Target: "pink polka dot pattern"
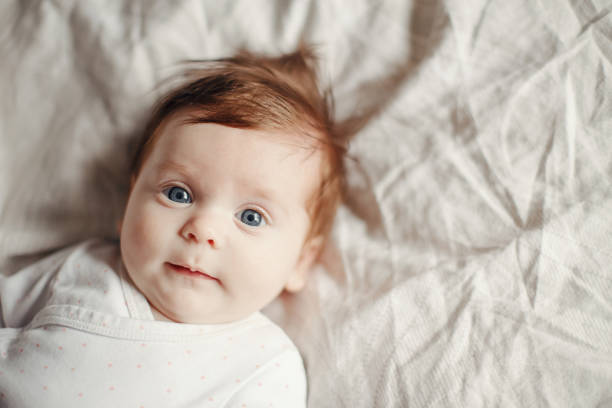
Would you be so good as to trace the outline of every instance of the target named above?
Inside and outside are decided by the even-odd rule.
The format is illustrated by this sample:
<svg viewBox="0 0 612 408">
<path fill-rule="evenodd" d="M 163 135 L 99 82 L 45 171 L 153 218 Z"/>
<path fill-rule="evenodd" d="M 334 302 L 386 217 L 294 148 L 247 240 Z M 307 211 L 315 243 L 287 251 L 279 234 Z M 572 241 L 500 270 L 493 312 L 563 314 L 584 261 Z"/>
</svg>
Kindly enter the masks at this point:
<svg viewBox="0 0 612 408">
<path fill-rule="evenodd" d="M 302 376 L 301 367 L 282 357 L 286 352 L 287 338 L 265 318 L 259 317 L 251 324 L 214 327 L 189 325 L 171 327 L 170 323 L 131 319 L 134 306 L 140 311 L 149 306 L 134 299 L 120 298 L 125 292 L 117 278 L 100 258 L 82 263 L 82 272 L 76 275 L 79 279 L 58 278 L 54 287 L 56 299 L 61 301 L 44 320 L 8 342 L 0 340 L 0 390 L 1 406 L 15 406 L 12 393 L 16 387 L 29 387 L 34 402 L 24 406 L 60 406 L 65 407 L 96 406 L 96 401 L 104 401 L 104 406 L 127 406 L 136 408 L 185 405 L 184 401 L 203 401 L 202 407 L 214 408 L 231 399 L 237 407 L 265 406 L 272 401 L 276 407 L 296 406 L 292 403 L 282 403 L 283 399 L 300 392 L 300 384 L 293 383 L 294 371 Z M 113 310 L 121 310 L 124 315 L 113 314 L 103 308 L 111 301 Z M 299 361 L 295 348 L 289 348 L 294 360 Z M 103 270 L 107 277 L 101 277 Z"/>
</svg>

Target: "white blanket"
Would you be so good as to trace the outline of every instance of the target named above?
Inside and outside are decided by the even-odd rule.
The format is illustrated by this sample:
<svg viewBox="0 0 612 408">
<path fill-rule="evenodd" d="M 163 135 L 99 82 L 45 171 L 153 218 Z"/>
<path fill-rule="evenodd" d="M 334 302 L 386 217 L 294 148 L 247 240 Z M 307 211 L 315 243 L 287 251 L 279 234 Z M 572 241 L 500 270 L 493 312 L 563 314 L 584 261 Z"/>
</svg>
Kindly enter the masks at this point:
<svg viewBox="0 0 612 408">
<path fill-rule="evenodd" d="M 319 44 L 323 79 L 334 88 L 339 118 L 358 113 L 369 119 L 350 145 L 348 200 L 336 220 L 333 245 L 325 250 L 323 263 L 301 295 L 280 299 L 266 311 L 285 328 L 300 348 L 308 370 L 310 407 L 612 407 L 612 14 L 612 3 L 602 0 L 500 0 L 276 1 L 72 1 L 0 1 L 0 259 L 3 273 L 11 273 L 49 251 L 95 236 L 114 237 L 127 194 L 130 148 L 159 89 L 155 86 L 185 59 L 226 57 L 241 47 L 272 53 L 292 50 L 301 39 Z"/>
</svg>

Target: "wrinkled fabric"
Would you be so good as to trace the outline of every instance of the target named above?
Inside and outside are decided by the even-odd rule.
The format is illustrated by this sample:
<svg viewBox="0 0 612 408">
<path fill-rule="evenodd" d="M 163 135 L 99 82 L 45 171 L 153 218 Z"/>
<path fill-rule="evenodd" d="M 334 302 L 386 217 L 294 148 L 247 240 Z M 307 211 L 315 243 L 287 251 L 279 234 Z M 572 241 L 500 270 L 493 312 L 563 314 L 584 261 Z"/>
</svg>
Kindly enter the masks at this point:
<svg viewBox="0 0 612 408">
<path fill-rule="evenodd" d="M 228 56 L 241 47 L 268 53 L 290 51 L 302 40 L 317 44 L 323 83 L 333 87 L 338 118 L 361 115 L 365 124 L 350 143 L 346 205 L 339 210 L 331 244 L 304 292 L 294 297 L 285 296 L 265 310 L 290 334 L 304 356 L 309 382 L 310 407 L 604 407 L 612 404 L 612 119 L 612 3 L 604 0 L 487 0 L 446 1 L 436 0 L 360 2 L 330 1 L 174 1 L 14 1 L 0 3 L 0 90 L 0 260 L 7 275 L 51 250 L 94 236 L 115 237 L 129 187 L 129 161 L 148 109 L 166 85 L 158 83 L 176 71 L 180 60 Z"/>
</svg>

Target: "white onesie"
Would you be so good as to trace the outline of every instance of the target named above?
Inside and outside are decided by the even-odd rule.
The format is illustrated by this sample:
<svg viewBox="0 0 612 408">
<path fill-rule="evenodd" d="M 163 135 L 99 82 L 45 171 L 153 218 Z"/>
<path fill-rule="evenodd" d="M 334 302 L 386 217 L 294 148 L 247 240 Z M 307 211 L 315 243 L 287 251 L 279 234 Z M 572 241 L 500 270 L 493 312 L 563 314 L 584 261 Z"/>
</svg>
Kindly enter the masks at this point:
<svg viewBox="0 0 612 408">
<path fill-rule="evenodd" d="M 183 324 L 155 321 L 147 301 L 124 273 L 117 243 L 94 240 L 61 251 L 9 277 L 0 276 L 0 304 L 1 308 L 0 337 L 0 407 L 125 407 L 142 408 L 165 407 L 304 407 L 306 403 L 306 382 L 303 364 L 297 349 L 283 331 L 260 313 L 230 324 L 202 325 Z"/>
</svg>

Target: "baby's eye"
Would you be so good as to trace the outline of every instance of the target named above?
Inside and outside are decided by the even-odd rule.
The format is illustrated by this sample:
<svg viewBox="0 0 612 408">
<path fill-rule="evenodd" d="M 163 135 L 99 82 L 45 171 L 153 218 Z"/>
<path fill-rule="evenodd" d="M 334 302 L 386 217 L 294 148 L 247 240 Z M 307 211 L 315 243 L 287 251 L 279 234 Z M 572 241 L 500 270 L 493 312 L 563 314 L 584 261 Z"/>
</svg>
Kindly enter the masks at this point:
<svg viewBox="0 0 612 408">
<path fill-rule="evenodd" d="M 258 212 L 252 209 L 247 209 L 237 214 L 241 222 L 252 227 L 256 227 L 265 225 L 265 220 L 263 216 Z"/>
<path fill-rule="evenodd" d="M 163 194 L 172 201 L 179 203 L 191 203 L 192 201 L 190 194 L 183 188 L 175 186 L 163 190 Z"/>
</svg>

